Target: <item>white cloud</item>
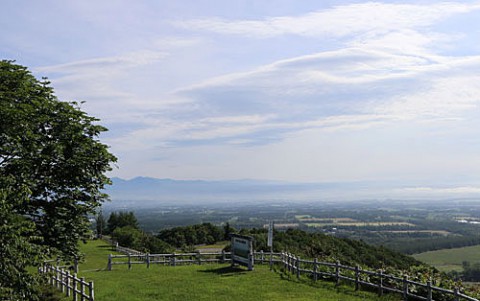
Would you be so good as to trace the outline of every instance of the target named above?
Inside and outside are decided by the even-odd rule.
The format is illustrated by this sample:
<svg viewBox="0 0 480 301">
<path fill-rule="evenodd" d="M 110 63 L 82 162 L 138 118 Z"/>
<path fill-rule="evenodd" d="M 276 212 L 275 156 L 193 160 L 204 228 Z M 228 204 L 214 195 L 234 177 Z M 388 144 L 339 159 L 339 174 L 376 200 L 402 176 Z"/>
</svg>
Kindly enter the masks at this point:
<svg viewBox="0 0 480 301">
<path fill-rule="evenodd" d="M 88 72 L 101 70 L 105 70 L 104 68 L 122 69 L 149 64 L 163 59 L 169 54 L 165 52 L 159 51 L 142 50 L 116 56 L 93 58 L 70 62 L 62 64 L 35 68 L 36 72 L 48 73 L 52 72 L 65 73 L 69 74 L 83 72 Z"/>
<path fill-rule="evenodd" d="M 427 27 L 433 23 L 459 13 L 466 13 L 480 8 L 478 2 L 471 4 L 447 2 L 429 5 L 401 4 L 389 4 L 374 2 L 338 6 L 324 10 L 293 17 L 289 16 L 268 18 L 261 20 L 237 20 L 233 21 L 219 18 L 201 19 L 174 22 L 175 24 L 188 29 L 210 31 L 223 34 L 235 34 L 261 38 L 287 34 L 306 36 L 334 36 L 338 37 L 374 31 L 379 32 L 395 31 L 402 28 Z"/>
</svg>

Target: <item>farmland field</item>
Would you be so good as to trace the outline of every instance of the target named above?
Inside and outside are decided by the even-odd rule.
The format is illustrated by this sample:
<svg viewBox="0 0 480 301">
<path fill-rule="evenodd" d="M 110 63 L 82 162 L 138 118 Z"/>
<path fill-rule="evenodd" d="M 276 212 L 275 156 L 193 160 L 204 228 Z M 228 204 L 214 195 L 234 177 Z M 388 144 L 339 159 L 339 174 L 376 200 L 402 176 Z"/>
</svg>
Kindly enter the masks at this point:
<svg viewBox="0 0 480 301">
<path fill-rule="evenodd" d="M 445 272 L 454 270 L 458 271 L 462 271 L 462 262 L 467 261 L 473 263 L 480 262 L 480 245 L 475 245 L 477 246 L 472 246 L 460 248 L 438 250 L 436 251 L 431 251 L 413 255 L 415 258 L 419 260 L 434 266 L 438 269 Z"/>
<path fill-rule="evenodd" d="M 366 292 L 355 292 L 351 286 L 342 286 L 335 288 L 333 283 L 320 281 L 315 283 L 305 279 L 298 280 L 277 270 L 271 272 L 267 266 L 256 265 L 254 272 L 248 272 L 242 268 L 232 268 L 228 265 L 220 265 L 216 264 L 169 267 L 170 266 L 151 266 L 149 270 L 143 265 L 137 265 L 128 270 L 127 266 L 114 266 L 113 271 L 106 271 L 107 256 L 110 252 L 110 247 L 101 241 L 93 241 L 81 247 L 86 254 L 85 261 L 80 267 L 80 276 L 94 281 L 96 300 L 140 300 L 144 301 L 155 300 L 226 300 L 230 301 L 241 300 L 346 300 L 399 300 L 398 296 L 388 296 L 381 298 L 372 293 Z"/>
</svg>

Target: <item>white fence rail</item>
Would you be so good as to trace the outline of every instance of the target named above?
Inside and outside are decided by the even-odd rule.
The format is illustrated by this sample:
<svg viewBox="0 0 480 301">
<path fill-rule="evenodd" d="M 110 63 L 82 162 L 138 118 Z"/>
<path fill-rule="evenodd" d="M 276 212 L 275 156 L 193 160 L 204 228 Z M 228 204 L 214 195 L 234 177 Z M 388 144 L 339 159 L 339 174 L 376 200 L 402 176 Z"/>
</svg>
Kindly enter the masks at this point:
<svg viewBox="0 0 480 301">
<path fill-rule="evenodd" d="M 67 297 L 72 297 L 72 301 L 94 301 L 94 285 L 92 281 L 86 282 L 84 278 L 78 278 L 76 273 L 72 274 L 67 270 L 46 263 L 41 267 L 39 268 L 39 272 L 48 275 L 50 284 L 61 291 L 61 292 L 66 294 Z"/>
</svg>

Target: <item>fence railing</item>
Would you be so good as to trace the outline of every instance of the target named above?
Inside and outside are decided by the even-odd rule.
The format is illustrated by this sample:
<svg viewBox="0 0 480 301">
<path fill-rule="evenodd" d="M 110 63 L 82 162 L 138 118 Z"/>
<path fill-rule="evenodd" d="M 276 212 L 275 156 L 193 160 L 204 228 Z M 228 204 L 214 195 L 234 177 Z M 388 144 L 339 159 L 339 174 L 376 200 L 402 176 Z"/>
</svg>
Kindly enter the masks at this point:
<svg viewBox="0 0 480 301">
<path fill-rule="evenodd" d="M 437 300 L 439 296 L 450 295 L 452 300 L 458 301 L 462 300 L 475 301 L 479 300 L 464 294 L 457 288 L 450 290 L 435 286 L 430 280 L 426 284 L 410 280 L 406 274 L 402 277 L 386 274 L 382 270 L 374 271 L 364 270 L 358 266 L 354 267 L 343 265 L 338 262 L 323 262 L 316 259 L 306 260 L 286 252 L 278 253 L 260 251 L 254 253 L 254 262 L 262 264 L 281 264 L 285 271 L 299 277 L 305 275 L 315 281 L 324 279 L 334 281 L 338 287 L 342 281 L 351 282 L 357 290 L 369 288 L 377 291 L 380 296 L 387 292 L 399 293 L 403 296 L 404 301 L 412 298 L 429 301 Z M 146 254 L 108 255 L 108 270 L 111 270 L 113 265 L 127 265 L 130 270 L 134 264 L 144 264 L 148 268 L 153 264 L 167 265 L 172 266 L 191 264 L 216 263 L 225 263 L 231 261 L 231 252 L 218 252 L 202 253 L 198 252 L 192 253 Z"/>
<path fill-rule="evenodd" d="M 321 278 L 329 278 L 334 280 L 338 286 L 342 280 L 350 282 L 354 284 L 355 290 L 359 290 L 363 286 L 369 287 L 378 290 L 378 294 L 382 296 L 384 292 L 392 292 L 402 294 L 404 301 L 411 297 L 417 299 L 431 301 L 436 299 L 434 295 L 450 295 L 453 300 L 458 301 L 462 300 L 475 301 L 479 300 L 469 296 L 460 292 L 458 288 L 451 290 L 442 288 L 432 285 L 432 281 L 424 283 L 409 280 L 407 275 L 401 277 L 385 274 L 382 270 L 374 271 L 364 270 L 357 266 L 355 267 L 342 265 L 339 261 L 334 263 L 328 262 L 321 262 L 316 259 L 312 260 L 304 260 L 299 257 L 282 251 L 281 256 L 281 261 L 285 270 L 295 275 L 299 278 L 301 274 L 306 274 L 315 281 Z"/>
<path fill-rule="evenodd" d="M 76 272 L 72 275 L 69 271 L 59 267 L 53 266 L 45 262 L 42 267 L 39 268 L 39 272 L 48 275 L 49 283 L 51 285 L 58 289 L 68 297 L 72 297 L 72 301 L 94 301 L 94 285 L 92 281 L 88 282 L 87 283 L 83 277 L 78 278 Z"/>
</svg>

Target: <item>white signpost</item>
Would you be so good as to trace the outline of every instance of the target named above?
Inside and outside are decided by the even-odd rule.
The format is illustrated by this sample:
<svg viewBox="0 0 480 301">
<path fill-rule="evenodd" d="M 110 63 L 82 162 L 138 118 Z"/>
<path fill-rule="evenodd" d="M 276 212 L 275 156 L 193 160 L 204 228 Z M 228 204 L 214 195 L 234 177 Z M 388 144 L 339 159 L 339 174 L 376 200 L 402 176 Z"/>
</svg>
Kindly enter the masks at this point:
<svg viewBox="0 0 480 301">
<path fill-rule="evenodd" d="M 267 242 L 267 246 L 270 247 L 270 260 L 269 264 L 270 266 L 270 270 L 272 270 L 273 260 L 273 238 L 274 222 L 272 221 L 269 222 L 268 233 Z"/>
<path fill-rule="evenodd" d="M 253 237 L 233 234 L 231 236 L 231 254 L 232 266 L 235 264 L 239 264 L 247 267 L 249 271 L 253 270 L 254 263 L 253 248 Z"/>
<path fill-rule="evenodd" d="M 273 221 L 271 221 L 269 222 L 268 233 L 267 246 L 272 248 L 273 246 L 273 230 L 274 226 Z"/>
</svg>

